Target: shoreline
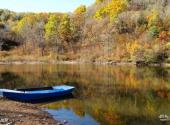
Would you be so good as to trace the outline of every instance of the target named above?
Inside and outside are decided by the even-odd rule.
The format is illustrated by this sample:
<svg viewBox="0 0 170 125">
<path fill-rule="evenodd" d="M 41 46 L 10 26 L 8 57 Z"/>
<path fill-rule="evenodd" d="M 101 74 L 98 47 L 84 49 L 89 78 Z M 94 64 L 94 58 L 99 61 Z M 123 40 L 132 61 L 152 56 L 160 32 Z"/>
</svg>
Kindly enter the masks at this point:
<svg viewBox="0 0 170 125">
<path fill-rule="evenodd" d="M 62 125 L 62 124 L 55 120 L 54 120 L 52 116 L 46 112 L 41 110 L 37 105 L 26 103 L 17 102 L 9 100 L 2 98 L 0 98 L 0 125 L 2 124 L 9 125 L 43 125 Z"/>
<path fill-rule="evenodd" d="M 88 64 L 103 65 L 113 65 L 120 66 L 124 65 L 129 66 L 140 66 L 138 67 L 147 66 L 157 66 L 170 67 L 170 63 L 163 63 L 160 65 L 159 63 L 155 63 L 145 64 L 145 62 L 138 65 L 136 62 L 128 62 L 112 61 L 105 61 L 99 62 L 101 61 L 96 62 L 88 61 L 76 61 L 72 60 L 68 61 L 56 61 L 52 60 L 46 61 L 38 61 L 40 60 L 30 61 L 26 60 L 20 61 L 4 61 L 0 60 L 0 65 L 15 65 L 30 64 L 34 65 L 35 64 L 68 64 L 66 65 L 73 64 Z"/>
</svg>

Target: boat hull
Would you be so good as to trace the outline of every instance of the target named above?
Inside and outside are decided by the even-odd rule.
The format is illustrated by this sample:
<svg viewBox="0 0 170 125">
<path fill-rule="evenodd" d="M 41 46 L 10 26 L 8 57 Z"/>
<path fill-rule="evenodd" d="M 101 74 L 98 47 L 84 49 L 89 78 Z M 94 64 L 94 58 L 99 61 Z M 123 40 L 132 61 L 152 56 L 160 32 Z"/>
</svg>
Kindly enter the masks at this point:
<svg viewBox="0 0 170 125">
<path fill-rule="evenodd" d="M 33 101 L 42 99 L 51 98 L 58 97 L 66 95 L 71 94 L 74 88 L 75 87 L 65 86 L 61 86 L 57 87 L 57 86 L 52 90 L 46 90 L 30 91 L 21 92 L 15 91 L 3 91 L 3 97 L 7 97 L 6 98 L 14 100 L 27 102 L 28 101 Z"/>
</svg>

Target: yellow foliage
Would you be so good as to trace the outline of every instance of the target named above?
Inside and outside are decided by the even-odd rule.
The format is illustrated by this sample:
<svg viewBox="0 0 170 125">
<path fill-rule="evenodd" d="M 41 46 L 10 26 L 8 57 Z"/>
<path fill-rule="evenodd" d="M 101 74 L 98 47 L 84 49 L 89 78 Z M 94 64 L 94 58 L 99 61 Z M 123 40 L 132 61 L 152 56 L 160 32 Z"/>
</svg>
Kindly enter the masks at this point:
<svg viewBox="0 0 170 125">
<path fill-rule="evenodd" d="M 128 2 L 127 0 L 112 0 L 111 2 L 102 8 L 98 10 L 94 16 L 95 18 L 100 19 L 101 19 L 106 16 L 109 16 L 111 20 L 115 19 L 119 13 L 123 11 L 127 6 Z"/>
<path fill-rule="evenodd" d="M 148 27 L 150 27 L 156 25 L 157 22 L 158 24 L 159 15 L 158 11 L 154 9 L 150 12 L 152 13 L 147 17 L 148 21 Z"/>
<path fill-rule="evenodd" d="M 38 19 L 36 15 L 32 14 L 28 15 L 27 15 L 22 18 L 18 23 L 17 21 L 17 25 L 12 29 L 17 32 L 23 31 L 22 30 L 26 24 L 31 25 L 29 26 L 33 26 L 37 20 Z"/>
<path fill-rule="evenodd" d="M 86 6 L 84 5 L 82 5 L 78 7 L 74 12 L 74 13 L 78 15 L 79 14 L 84 14 L 86 11 Z"/>
<path fill-rule="evenodd" d="M 58 17 L 54 14 L 51 14 L 48 20 L 48 21 L 45 26 L 45 38 L 48 39 L 48 38 L 53 36 L 57 34 L 58 25 L 59 21 Z"/>
<path fill-rule="evenodd" d="M 98 4 L 103 2 L 105 0 L 96 0 L 95 3 Z"/>
<path fill-rule="evenodd" d="M 126 43 L 126 47 L 128 54 L 129 52 L 131 56 L 134 55 L 137 50 L 141 47 L 139 43 L 137 42 L 139 41 L 136 41 L 132 43 L 128 42 L 130 43 Z"/>
</svg>

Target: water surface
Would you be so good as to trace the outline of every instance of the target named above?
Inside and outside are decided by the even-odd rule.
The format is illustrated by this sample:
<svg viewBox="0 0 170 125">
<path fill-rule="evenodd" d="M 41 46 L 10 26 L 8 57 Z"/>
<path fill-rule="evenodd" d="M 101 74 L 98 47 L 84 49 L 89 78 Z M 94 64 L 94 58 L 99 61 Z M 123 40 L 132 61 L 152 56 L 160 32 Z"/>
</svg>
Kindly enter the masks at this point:
<svg viewBox="0 0 170 125">
<path fill-rule="evenodd" d="M 76 89 L 73 94 L 74 98 L 64 100 L 50 103 L 40 104 L 40 106 L 51 114 L 52 114 L 54 118 L 63 122 L 64 120 L 68 121 L 67 125 L 151 125 L 151 124 L 155 125 L 170 124 L 170 121 L 165 122 L 161 122 L 158 115 L 165 114 L 170 117 L 170 69 L 168 68 L 155 67 L 147 68 L 137 68 L 133 66 L 116 66 L 94 65 L 0 65 L 0 87 L 12 89 L 16 88 L 33 87 L 45 86 L 58 85 L 63 84 L 72 85 L 76 87 Z"/>
</svg>

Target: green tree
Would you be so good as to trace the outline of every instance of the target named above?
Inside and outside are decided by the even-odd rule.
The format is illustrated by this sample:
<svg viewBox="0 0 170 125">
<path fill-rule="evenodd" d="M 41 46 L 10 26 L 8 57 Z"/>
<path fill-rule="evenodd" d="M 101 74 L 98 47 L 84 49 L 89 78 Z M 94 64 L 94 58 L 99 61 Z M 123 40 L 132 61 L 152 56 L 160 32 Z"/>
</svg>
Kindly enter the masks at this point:
<svg viewBox="0 0 170 125">
<path fill-rule="evenodd" d="M 70 49 L 72 50 L 73 49 L 72 47 L 72 43 L 73 37 L 74 27 L 71 22 L 70 18 L 68 14 L 66 14 L 62 17 L 58 30 L 60 41 L 62 45 L 62 49 L 60 46 L 60 50 L 62 50 L 62 52 L 67 51 Z"/>
<path fill-rule="evenodd" d="M 61 39 L 67 42 L 69 42 L 69 41 L 71 37 L 71 25 L 69 16 L 66 14 L 65 14 L 61 20 L 58 30 L 59 34 Z"/>
<path fill-rule="evenodd" d="M 58 17 L 54 14 L 52 14 L 49 18 L 48 22 L 45 26 L 45 36 L 46 40 L 47 40 L 56 35 L 57 35 L 58 31 L 59 22 L 60 22 Z"/>
</svg>

